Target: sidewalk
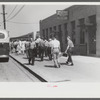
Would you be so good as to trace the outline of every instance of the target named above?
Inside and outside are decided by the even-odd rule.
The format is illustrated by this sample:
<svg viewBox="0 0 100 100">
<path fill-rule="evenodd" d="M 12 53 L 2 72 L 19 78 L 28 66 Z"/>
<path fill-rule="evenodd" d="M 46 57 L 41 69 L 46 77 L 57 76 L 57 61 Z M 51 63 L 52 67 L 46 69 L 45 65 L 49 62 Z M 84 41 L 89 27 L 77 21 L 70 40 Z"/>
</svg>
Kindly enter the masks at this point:
<svg viewBox="0 0 100 100">
<path fill-rule="evenodd" d="M 53 61 L 49 61 L 47 56 L 44 59 L 44 61 L 40 61 L 40 58 L 36 58 L 35 64 L 34 66 L 30 65 L 28 65 L 28 60 L 24 54 L 24 56 L 22 55 L 10 54 L 10 56 L 11 56 L 19 62 L 31 70 L 44 79 L 48 82 L 99 82 L 100 80 L 100 58 L 91 57 L 79 56 L 73 56 L 74 66 L 69 66 L 65 64 L 67 63 L 65 63 L 67 58 L 65 57 L 60 57 L 61 68 L 60 66 L 60 68 L 55 68 L 54 65 Z"/>
</svg>

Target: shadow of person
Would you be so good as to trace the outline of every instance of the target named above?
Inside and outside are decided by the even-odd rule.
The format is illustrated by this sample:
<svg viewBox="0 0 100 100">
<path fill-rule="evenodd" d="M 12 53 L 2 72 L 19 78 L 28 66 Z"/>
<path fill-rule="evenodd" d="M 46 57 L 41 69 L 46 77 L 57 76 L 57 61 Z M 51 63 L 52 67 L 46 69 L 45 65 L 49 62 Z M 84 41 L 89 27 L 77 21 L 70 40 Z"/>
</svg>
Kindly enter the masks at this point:
<svg viewBox="0 0 100 100">
<path fill-rule="evenodd" d="M 31 65 L 28 63 L 22 63 L 25 65 Z"/>
<path fill-rule="evenodd" d="M 23 57 L 23 59 L 29 59 L 27 57 Z"/>
<path fill-rule="evenodd" d="M 44 65 L 46 66 L 44 67 L 55 68 L 55 66 L 53 65 Z"/>
<path fill-rule="evenodd" d="M 65 63 L 60 63 L 60 65 L 68 65 Z"/>
</svg>

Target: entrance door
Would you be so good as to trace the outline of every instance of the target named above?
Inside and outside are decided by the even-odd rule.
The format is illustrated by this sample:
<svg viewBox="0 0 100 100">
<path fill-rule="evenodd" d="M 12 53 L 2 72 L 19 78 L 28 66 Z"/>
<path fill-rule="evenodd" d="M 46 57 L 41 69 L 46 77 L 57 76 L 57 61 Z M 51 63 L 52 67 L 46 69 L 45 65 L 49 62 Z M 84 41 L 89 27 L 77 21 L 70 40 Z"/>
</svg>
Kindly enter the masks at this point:
<svg viewBox="0 0 100 100">
<path fill-rule="evenodd" d="M 88 27 L 89 39 L 89 54 L 96 54 L 96 15 L 91 16 L 89 17 L 89 21 L 91 25 Z"/>
</svg>

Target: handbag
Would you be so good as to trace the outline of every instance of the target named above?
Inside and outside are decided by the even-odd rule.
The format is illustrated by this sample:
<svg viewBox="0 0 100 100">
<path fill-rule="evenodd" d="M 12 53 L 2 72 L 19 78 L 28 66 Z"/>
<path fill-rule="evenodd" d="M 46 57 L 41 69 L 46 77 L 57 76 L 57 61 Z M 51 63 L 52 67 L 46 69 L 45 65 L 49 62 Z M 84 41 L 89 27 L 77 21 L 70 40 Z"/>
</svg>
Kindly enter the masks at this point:
<svg viewBox="0 0 100 100">
<path fill-rule="evenodd" d="M 63 53 L 63 55 L 61 56 L 67 57 L 67 53 Z"/>
</svg>

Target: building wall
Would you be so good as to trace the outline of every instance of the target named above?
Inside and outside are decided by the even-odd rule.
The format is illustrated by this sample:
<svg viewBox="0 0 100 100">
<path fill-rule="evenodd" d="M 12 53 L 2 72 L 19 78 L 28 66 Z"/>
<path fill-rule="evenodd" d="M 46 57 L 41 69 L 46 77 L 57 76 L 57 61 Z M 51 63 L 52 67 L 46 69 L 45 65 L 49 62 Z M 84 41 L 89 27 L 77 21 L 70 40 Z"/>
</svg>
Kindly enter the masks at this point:
<svg viewBox="0 0 100 100">
<path fill-rule="evenodd" d="M 100 56 L 100 6 L 97 6 L 96 11 L 97 17 L 96 15 L 97 23 L 97 27 L 96 40 L 96 55 L 99 56 Z"/>
<path fill-rule="evenodd" d="M 100 20 L 100 12 L 100 6 L 92 5 L 74 5 L 76 6 L 72 6 L 66 9 L 63 9 L 68 11 L 68 19 L 57 19 L 57 15 L 55 14 L 45 19 L 40 22 L 40 32 L 41 36 L 44 36 L 43 33 L 44 32 L 46 36 L 46 29 L 48 29 L 49 30 L 48 33 L 48 37 L 50 37 L 50 32 L 50 28 L 53 28 L 55 25 L 57 28 L 57 30 L 55 31 L 59 32 L 58 27 L 60 24 L 61 26 L 61 30 L 63 30 L 59 33 L 61 34 L 60 37 L 61 35 L 60 39 L 58 35 L 58 39 L 62 40 L 61 44 L 62 48 L 62 50 L 63 52 L 66 48 L 67 44 L 66 39 L 67 35 L 70 35 L 75 45 L 74 52 L 75 50 L 75 54 L 79 54 L 86 55 L 90 53 L 90 44 L 89 44 L 90 42 L 89 37 L 91 34 L 90 35 L 89 30 L 91 26 L 89 19 L 90 16 L 94 16 L 95 14 L 96 18 L 97 25 L 96 36 L 96 53 L 97 55 L 100 54 L 100 48 L 99 44 L 100 42 L 99 36 L 98 36 L 100 32 L 99 28 L 100 24 L 100 21 L 98 23 L 98 20 Z M 79 21 L 80 23 L 80 19 L 84 19 L 84 24 L 86 26 L 81 28 Z M 82 41 L 80 38 L 82 34 L 81 35 L 81 30 L 84 34 L 84 42 L 82 45 L 81 41 Z M 64 24 L 66 23 L 67 25 L 67 29 L 64 28 Z M 73 29 L 72 26 L 74 22 L 75 22 L 75 26 Z M 90 25 L 88 25 L 88 24 L 90 24 Z"/>
</svg>

